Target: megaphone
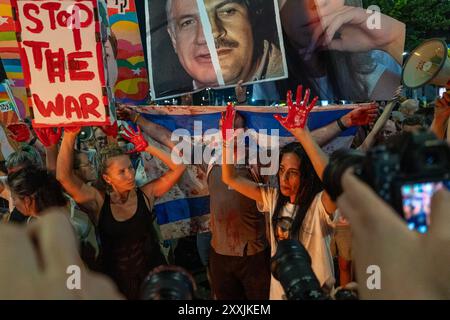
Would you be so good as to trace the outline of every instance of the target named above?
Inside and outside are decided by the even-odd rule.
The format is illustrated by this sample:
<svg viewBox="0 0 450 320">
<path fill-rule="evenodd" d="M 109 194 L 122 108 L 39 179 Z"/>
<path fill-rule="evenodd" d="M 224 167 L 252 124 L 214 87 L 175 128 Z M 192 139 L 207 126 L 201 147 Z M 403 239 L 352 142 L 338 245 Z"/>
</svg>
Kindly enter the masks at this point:
<svg viewBox="0 0 450 320">
<path fill-rule="evenodd" d="M 90 140 L 94 137 L 94 132 L 92 128 L 93 127 L 83 127 L 80 132 L 78 138 L 79 136 L 79 140 L 82 142 Z"/>
<path fill-rule="evenodd" d="M 450 79 L 450 59 L 446 41 L 439 39 L 431 39 L 424 42 L 412 51 L 404 66 L 402 74 L 402 81 L 405 86 L 413 89 L 421 87 L 428 84 L 432 84 L 444 87 Z"/>
</svg>

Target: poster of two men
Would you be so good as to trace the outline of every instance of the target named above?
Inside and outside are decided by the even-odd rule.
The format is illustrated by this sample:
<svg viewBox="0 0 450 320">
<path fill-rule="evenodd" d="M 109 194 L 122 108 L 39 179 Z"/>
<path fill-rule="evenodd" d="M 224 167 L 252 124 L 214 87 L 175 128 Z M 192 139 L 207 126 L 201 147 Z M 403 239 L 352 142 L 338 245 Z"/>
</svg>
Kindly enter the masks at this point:
<svg viewBox="0 0 450 320">
<path fill-rule="evenodd" d="M 377 12 L 381 28 L 371 29 L 366 25 L 372 14 L 362 7 L 361 0 L 151 0 L 142 4 L 145 15 L 141 14 L 140 23 L 145 25 L 144 41 L 147 48 L 147 61 L 149 65 L 152 99 L 157 100 L 179 96 L 209 88 L 224 88 L 234 86 L 241 80 L 246 84 L 256 84 L 254 92 L 280 92 L 271 100 L 283 99 L 282 92 L 301 83 L 309 88 L 323 100 L 349 100 L 354 101 L 389 100 L 400 83 L 401 68 L 405 37 L 405 24 Z"/>
</svg>

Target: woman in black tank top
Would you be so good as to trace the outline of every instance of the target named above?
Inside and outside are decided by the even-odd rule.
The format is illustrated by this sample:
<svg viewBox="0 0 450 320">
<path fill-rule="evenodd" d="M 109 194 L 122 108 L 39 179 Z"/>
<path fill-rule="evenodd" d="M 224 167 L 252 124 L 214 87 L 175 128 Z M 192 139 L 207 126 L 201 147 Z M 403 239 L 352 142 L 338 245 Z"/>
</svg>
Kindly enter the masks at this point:
<svg viewBox="0 0 450 320">
<path fill-rule="evenodd" d="M 147 152 L 161 159 L 170 169 L 160 178 L 150 182 L 140 188 L 136 188 L 135 181 L 135 172 L 129 157 L 118 145 L 110 145 L 99 151 L 99 176 L 105 187 L 96 188 L 83 183 L 73 172 L 73 149 L 79 129 L 65 131 L 57 162 L 57 178 L 72 198 L 87 211 L 96 225 L 100 240 L 101 254 L 103 271 L 113 279 L 121 292 L 129 299 L 138 299 L 143 280 L 154 267 L 166 263 L 160 249 L 153 209 L 154 199 L 169 191 L 182 175 L 185 169 L 184 165 L 178 165 L 173 162 L 169 154 L 148 144 L 140 132 L 127 131 L 125 138 L 135 145 L 135 152 Z"/>
<path fill-rule="evenodd" d="M 149 271 L 155 267 L 165 263 L 165 259 L 160 250 L 158 239 L 153 226 L 154 218 L 146 203 L 144 194 L 140 189 L 136 189 L 138 203 L 136 211 L 132 217 L 124 221 L 117 221 L 111 212 L 110 199 L 109 195 L 105 195 L 105 201 L 101 210 L 99 219 L 98 228 L 102 250 L 102 263 L 104 270 L 116 283 L 121 291 L 126 295 L 128 299 L 138 299 L 142 282 Z"/>
</svg>

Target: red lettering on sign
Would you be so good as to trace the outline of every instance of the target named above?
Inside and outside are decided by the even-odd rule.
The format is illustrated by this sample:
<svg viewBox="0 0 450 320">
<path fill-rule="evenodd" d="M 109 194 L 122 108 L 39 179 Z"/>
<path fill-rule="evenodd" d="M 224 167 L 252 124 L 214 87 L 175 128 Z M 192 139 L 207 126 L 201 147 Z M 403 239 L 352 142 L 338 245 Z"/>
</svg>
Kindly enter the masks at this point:
<svg viewBox="0 0 450 320">
<path fill-rule="evenodd" d="M 26 28 L 27 30 L 33 33 L 38 33 L 42 32 L 43 28 L 43 25 L 41 21 L 36 17 L 31 15 L 31 11 L 33 11 L 37 14 L 39 14 L 39 8 L 36 4 L 32 3 L 25 3 L 23 7 L 24 14 L 26 18 L 33 22 L 34 22 L 35 26 L 36 27 L 32 28 L 28 26 Z"/>
<path fill-rule="evenodd" d="M 80 95 L 78 99 L 72 96 L 63 97 L 63 95 L 59 94 L 55 97 L 55 101 L 49 101 L 46 103 L 36 94 L 32 95 L 35 106 L 37 110 L 43 117 L 48 118 L 56 116 L 59 117 L 63 116 L 68 119 L 72 119 L 75 113 L 78 120 L 82 119 L 88 119 L 93 116 L 100 119 L 101 115 L 97 110 L 100 104 L 98 98 L 94 95 L 90 93 L 85 93 Z"/>
<path fill-rule="evenodd" d="M 95 74 L 90 71 L 81 71 L 86 70 L 89 65 L 88 62 L 81 60 L 77 60 L 84 58 L 92 58 L 93 56 L 92 52 L 74 52 L 68 54 L 68 58 L 69 74 L 70 80 L 78 81 L 82 81 L 91 80 L 95 78 Z"/>
<path fill-rule="evenodd" d="M 82 113 L 80 107 L 79 101 L 72 96 L 67 96 L 65 100 L 65 107 L 66 117 L 67 119 L 71 119 L 72 117 L 72 113 L 75 112 L 77 116 L 77 119 L 80 119 L 82 117 Z"/>
<path fill-rule="evenodd" d="M 35 67 L 40 70 L 42 69 L 43 56 L 42 49 L 45 48 L 49 48 L 49 44 L 48 42 L 34 41 L 23 41 L 23 45 L 27 46 L 32 48 L 32 51 L 34 62 Z"/>
<path fill-rule="evenodd" d="M 61 82 L 65 82 L 65 78 L 64 59 L 64 51 L 61 47 L 57 52 L 52 52 L 50 48 L 45 51 L 45 55 L 47 67 L 47 72 L 48 78 L 50 83 L 55 83 L 55 78 L 58 77 Z"/>
<path fill-rule="evenodd" d="M 50 22 L 50 26 L 51 30 L 55 30 L 56 28 L 56 22 L 55 11 L 59 10 L 61 7 L 61 3 L 53 2 L 47 2 L 49 3 L 45 3 L 41 4 L 41 8 L 48 11 L 49 18 Z"/>
<path fill-rule="evenodd" d="M 63 94 L 58 94 L 55 99 L 55 102 L 49 100 L 46 106 L 44 103 L 37 94 L 33 94 L 34 105 L 42 116 L 47 117 L 45 118 L 51 117 L 52 113 L 56 116 L 62 116 L 64 113 L 64 99 L 62 95 Z"/>
<path fill-rule="evenodd" d="M 79 96 L 81 97 L 79 98 L 83 114 L 83 115 L 84 120 L 89 118 L 89 114 L 91 114 L 96 117 L 100 119 L 101 115 L 96 109 L 97 109 L 99 105 L 99 101 L 98 98 L 94 95 L 90 93 L 86 93 Z"/>
</svg>

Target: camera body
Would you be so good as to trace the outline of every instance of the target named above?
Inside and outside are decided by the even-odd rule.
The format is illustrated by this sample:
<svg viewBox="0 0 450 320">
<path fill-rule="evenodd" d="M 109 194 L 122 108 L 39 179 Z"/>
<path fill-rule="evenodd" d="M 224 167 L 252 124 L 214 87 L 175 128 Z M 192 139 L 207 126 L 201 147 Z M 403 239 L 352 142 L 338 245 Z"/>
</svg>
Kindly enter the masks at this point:
<svg viewBox="0 0 450 320">
<path fill-rule="evenodd" d="M 420 131 L 413 133 L 404 133 L 393 137 L 384 144 L 371 149 L 366 155 L 353 150 L 339 151 L 331 156 L 329 165 L 326 169 L 324 175 L 324 186 L 334 200 L 343 192 L 340 183 L 342 175 L 348 167 L 353 167 L 355 174 L 368 184 L 381 198 L 392 206 L 408 223 L 409 227 L 423 233 L 427 231 L 432 194 L 441 188 L 445 187 L 449 188 L 450 182 L 450 148 L 446 142 L 438 139 L 430 132 Z"/>
</svg>

